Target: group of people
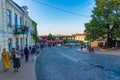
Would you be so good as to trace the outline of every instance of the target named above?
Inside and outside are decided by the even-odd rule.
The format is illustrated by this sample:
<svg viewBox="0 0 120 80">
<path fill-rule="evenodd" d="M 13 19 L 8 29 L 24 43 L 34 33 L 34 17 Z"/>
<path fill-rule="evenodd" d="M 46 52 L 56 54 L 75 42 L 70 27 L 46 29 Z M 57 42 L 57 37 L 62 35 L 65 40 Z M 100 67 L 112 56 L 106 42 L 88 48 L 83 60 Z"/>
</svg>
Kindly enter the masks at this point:
<svg viewBox="0 0 120 80">
<path fill-rule="evenodd" d="M 14 72 L 18 72 L 21 65 L 20 60 L 23 58 L 25 58 L 25 61 L 28 62 L 29 55 L 32 54 L 33 56 L 32 57 L 32 61 L 35 61 L 36 59 L 36 51 L 37 51 L 35 46 L 31 47 L 32 46 L 28 47 L 27 46 L 24 48 L 21 47 L 20 49 L 19 45 L 17 48 L 12 48 L 12 52 L 10 54 L 6 49 L 6 48 L 3 49 L 2 56 L 2 61 L 4 72 L 8 71 L 10 67 L 10 60 L 12 60 L 13 64 Z"/>
</svg>

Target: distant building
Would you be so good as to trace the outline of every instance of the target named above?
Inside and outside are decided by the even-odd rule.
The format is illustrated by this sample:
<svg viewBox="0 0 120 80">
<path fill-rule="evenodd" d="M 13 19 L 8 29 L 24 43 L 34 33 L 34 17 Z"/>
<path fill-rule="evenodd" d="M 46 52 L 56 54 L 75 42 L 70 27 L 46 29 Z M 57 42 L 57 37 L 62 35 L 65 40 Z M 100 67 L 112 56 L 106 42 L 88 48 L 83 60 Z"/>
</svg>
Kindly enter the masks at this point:
<svg viewBox="0 0 120 80">
<path fill-rule="evenodd" d="M 60 40 L 67 40 L 65 39 L 69 40 L 82 41 L 86 41 L 86 36 L 83 32 L 83 34 L 79 34 L 67 35 L 53 35 L 55 39 Z M 47 40 L 47 35 L 43 36 L 40 36 L 40 38 L 45 40 L 46 38 Z"/>
<path fill-rule="evenodd" d="M 81 41 L 86 41 L 86 34 L 82 33 L 84 34 L 73 34 L 72 36 L 72 40 Z"/>
</svg>

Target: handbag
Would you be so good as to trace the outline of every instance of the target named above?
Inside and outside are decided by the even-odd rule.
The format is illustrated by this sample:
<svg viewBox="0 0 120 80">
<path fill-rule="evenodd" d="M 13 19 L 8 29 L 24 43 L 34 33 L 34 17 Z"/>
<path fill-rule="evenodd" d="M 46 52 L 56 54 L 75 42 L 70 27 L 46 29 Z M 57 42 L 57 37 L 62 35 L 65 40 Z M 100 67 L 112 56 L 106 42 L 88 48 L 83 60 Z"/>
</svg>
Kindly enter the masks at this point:
<svg viewBox="0 0 120 80">
<path fill-rule="evenodd" d="M 20 58 L 21 56 L 16 53 L 15 56 L 15 58 Z"/>
</svg>

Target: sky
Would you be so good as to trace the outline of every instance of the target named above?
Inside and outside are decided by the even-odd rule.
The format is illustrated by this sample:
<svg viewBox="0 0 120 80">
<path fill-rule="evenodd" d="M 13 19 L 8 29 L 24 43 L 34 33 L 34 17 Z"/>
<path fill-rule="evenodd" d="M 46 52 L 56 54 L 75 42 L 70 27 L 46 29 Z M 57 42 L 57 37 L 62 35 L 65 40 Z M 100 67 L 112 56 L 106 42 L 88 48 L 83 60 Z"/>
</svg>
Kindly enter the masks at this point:
<svg viewBox="0 0 120 80">
<path fill-rule="evenodd" d="M 37 23 L 38 33 L 40 35 L 48 35 L 50 33 L 54 35 L 56 34 L 65 35 L 69 35 L 79 33 L 84 33 L 85 26 L 83 25 L 86 23 L 90 21 L 91 19 L 92 11 L 94 7 L 95 3 L 94 0 L 12 0 L 15 1 L 18 5 L 23 6 L 28 6 L 28 8 L 29 16 Z M 40 4 L 41 2 L 45 4 L 49 5 L 55 8 L 53 8 L 49 7 L 45 5 Z M 58 10 L 59 7 L 59 9 L 63 9 L 62 10 Z M 68 12 L 64 12 L 64 11 L 68 11 Z M 67 13 L 69 12 L 73 12 L 71 13 Z M 74 13 L 76 14 L 71 14 Z M 75 15 L 78 14 L 80 15 Z M 56 9 L 57 8 L 56 10 L 55 7 Z"/>
</svg>

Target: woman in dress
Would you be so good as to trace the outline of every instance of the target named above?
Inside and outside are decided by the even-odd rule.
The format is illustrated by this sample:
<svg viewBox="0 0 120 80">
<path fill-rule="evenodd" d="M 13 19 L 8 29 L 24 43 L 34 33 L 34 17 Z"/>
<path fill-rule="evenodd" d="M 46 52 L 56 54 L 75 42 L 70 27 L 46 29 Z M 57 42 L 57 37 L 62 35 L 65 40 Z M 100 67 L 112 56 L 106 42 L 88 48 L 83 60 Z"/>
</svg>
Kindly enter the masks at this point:
<svg viewBox="0 0 120 80">
<path fill-rule="evenodd" d="M 4 72 L 5 72 L 9 69 L 10 65 L 10 61 L 9 54 L 4 47 L 2 54 L 2 60 Z"/>
<path fill-rule="evenodd" d="M 18 72 L 18 70 L 20 67 L 20 54 L 14 47 L 12 50 L 13 63 L 14 72 Z"/>
</svg>

